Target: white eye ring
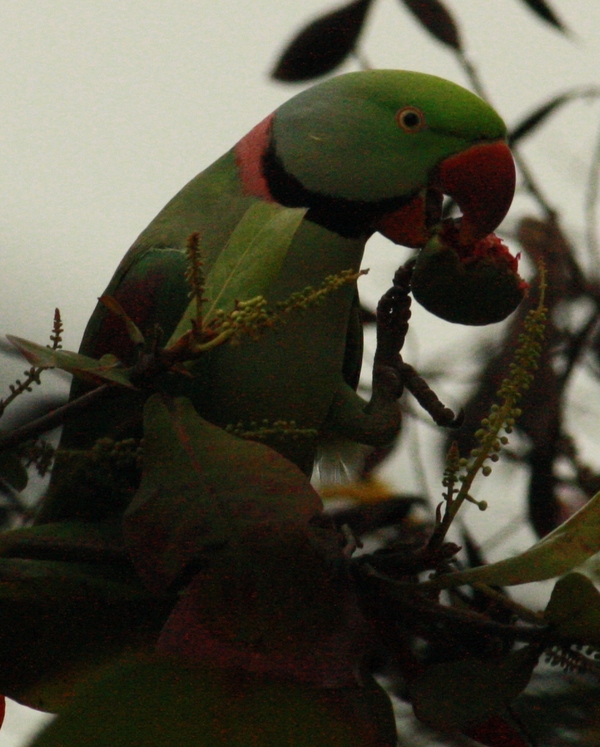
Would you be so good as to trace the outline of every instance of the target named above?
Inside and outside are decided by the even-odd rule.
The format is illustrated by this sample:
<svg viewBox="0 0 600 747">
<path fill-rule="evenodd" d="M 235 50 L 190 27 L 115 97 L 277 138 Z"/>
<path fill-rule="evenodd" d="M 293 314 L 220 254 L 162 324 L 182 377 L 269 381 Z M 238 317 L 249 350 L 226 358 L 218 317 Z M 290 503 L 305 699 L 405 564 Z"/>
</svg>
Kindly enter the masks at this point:
<svg viewBox="0 0 600 747">
<path fill-rule="evenodd" d="M 416 107 L 410 106 L 406 106 L 399 110 L 395 116 L 398 124 L 406 133 L 414 133 L 423 129 L 426 125 L 425 116 L 421 110 Z"/>
</svg>

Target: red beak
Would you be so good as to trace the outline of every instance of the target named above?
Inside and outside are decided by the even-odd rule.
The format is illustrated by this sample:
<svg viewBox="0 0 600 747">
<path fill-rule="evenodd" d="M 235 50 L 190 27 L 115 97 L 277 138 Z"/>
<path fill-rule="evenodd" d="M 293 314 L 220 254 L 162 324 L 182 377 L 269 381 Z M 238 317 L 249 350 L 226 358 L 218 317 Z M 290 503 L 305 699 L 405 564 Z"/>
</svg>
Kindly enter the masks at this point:
<svg viewBox="0 0 600 747">
<path fill-rule="evenodd" d="M 483 238 L 495 230 L 505 217 L 513 200 L 516 178 L 514 161 L 511 153 L 505 142 L 479 144 L 446 159 L 439 166 L 437 172 L 438 183 L 441 191 L 454 199 L 463 213 L 459 235 L 461 244 L 471 244 Z"/>
<path fill-rule="evenodd" d="M 441 205 L 442 193 L 454 199 L 463 213 L 459 231 L 459 242 L 464 245 L 471 245 L 494 231 L 507 214 L 514 195 L 516 176 L 512 154 L 503 140 L 491 143 L 479 143 L 464 151 L 447 158 L 439 164 L 434 173 L 427 191 L 416 196 L 412 201 L 395 212 L 386 216 L 377 224 L 376 229 L 395 242 L 416 248 L 422 247 L 429 237 L 429 228 L 441 217 L 437 214 Z"/>
</svg>

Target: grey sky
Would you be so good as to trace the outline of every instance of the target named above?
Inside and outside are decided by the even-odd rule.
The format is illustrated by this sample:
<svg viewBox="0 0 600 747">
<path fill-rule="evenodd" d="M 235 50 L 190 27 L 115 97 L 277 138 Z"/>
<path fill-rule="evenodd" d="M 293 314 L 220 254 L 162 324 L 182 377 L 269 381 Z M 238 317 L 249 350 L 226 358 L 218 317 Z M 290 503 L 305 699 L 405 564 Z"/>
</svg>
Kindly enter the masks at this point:
<svg viewBox="0 0 600 747">
<path fill-rule="evenodd" d="M 150 0 L 125 2 L 5 2 L 0 9 L 1 61 L 5 73 L 0 77 L 0 147 L 2 155 L 0 230 L 0 270 L 10 290 L 0 301 L 3 330 L 44 339 L 55 304 L 61 307 L 67 330 L 66 343 L 75 346 L 94 303 L 124 251 L 154 215 L 185 182 L 222 153 L 262 117 L 299 89 L 271 83 L 265 76 L 284 40 L 306 19 L 329 5 L 321 0 L 308 0 L 300 6 L 291 0 L 259 0 L 251 4 L 236 1 L 164 3 Z M 592 0 L 571 0 L 559 8 L 568 24 L 578 32 L 577 41 L 568 41 L 521 9 L 518 0 L 463 0 L 449 4 L 459 17 L 470 52 L 479 66 L 493 102 L 510 124 L 535 102 L 575 84 L 595 83 L 600 35 L 600 5 Z M 451 54 L 428 38 L 396 1 L 382 0 L 374 6 L 363 45 L 374 66 L 417 69 L 465 82 Z M 598 116 L 594 108 L 575 103 L 529 146 L 535 167 L 544 168 L 558 205 L 568 197 L 576 201 L 587 150 Z M 574 202 L 573 223 L 580 223 L 579 206 Z"/>
</svg>

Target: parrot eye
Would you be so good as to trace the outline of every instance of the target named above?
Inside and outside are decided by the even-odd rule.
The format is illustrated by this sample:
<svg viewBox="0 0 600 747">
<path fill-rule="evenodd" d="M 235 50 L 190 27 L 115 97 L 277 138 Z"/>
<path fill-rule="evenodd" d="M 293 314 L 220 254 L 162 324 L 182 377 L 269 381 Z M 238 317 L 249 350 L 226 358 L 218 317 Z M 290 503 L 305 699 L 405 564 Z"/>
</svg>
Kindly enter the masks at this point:
<svg viewBox="0 0 600 747">
<path fill-rule="evenodd" d="M 424 128 L 426 123 L 424 114 L 419 108 L 408 106 L 399 110 L 396 114 L 396 120 L 398 124 L 405 132 L 412 133 L 417 132 Z"/>
</svg>

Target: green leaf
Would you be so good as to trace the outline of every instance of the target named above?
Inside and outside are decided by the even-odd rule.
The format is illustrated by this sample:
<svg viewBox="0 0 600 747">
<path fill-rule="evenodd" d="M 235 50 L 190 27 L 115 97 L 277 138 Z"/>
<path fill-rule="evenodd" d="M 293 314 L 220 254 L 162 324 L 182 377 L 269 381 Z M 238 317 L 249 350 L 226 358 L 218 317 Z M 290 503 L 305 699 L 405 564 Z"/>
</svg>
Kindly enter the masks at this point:
<svg viewBox="0 0 600 747">
<path fill-rule="evenodd" d="M 303 473 L 294 465 L 266 446 L 236 437 L 202 419 L 187 398 L 172 399 L 155 395 L 147 401 L 144 412 L 144 465 L 142 482 L 125 515 L 125 537 L 138 570 L 150 588 L 160 590 L 171 585 L 190 561 L 197 560 L 202 553 L 235 539 L 250 525 L 291 521 L 305 524 L 322 509 L 321 501 Z"/>
<path fill-rule="evenodd" d="M 133 389 L 133 385 L 129 382 L 128 372 L 114 355 L 105 355 L 99 360 L 73 352 L 60 349 L 54 349 L 11 335 L 6 335 L 7 339 L 14 345 L 33 366 L 44 368 L 57 368 L 94 383 L 103 383 L 107 382 Z"/>
<path fill-rule="evenodd" d="M 78 520 L 68 520 L 55 523 L 47 523 L 26 527 L 22 527 L 0 533 L 0 557 L 19 557 L 23 558 L 81 562 L 102 561 L 109 563 L 121 562 L 127 565 L 128 555 L 123 543 L 120 524 L 116 523 L 87 522 Z"/>
<path fill-rule="evenodd" d="M 459 585 L 478 583 L 506 586 L 535 582 L 553 578 L 564 574 L 582 563 L 600 550 L 600 491 L 587 504 L 560 526 L 522 554 L 496 563 L 435 578 L 432 582 L 437 588 L 448 588 Z"/>
<path fill-rule="evenodd" d="M 321 689 L 246 675 L 241 678 L 236 670 L 186 666 L 185 662 L 158 657 L 139 658 L 121 662 L 80 690 L 71 707 L 61 715 L 32 743 L 32 747 L 155 747 L 164 745 L 180 747 L 381 747 L 394 747 L 397 743 L 389 701 L 379 688 L 365 687 Z"/>
<path fill-rule="evenodd" d="M 565 638 L 596 645 L 600 645 L 600 593 L 588 577 L 582 574 L 574 572 L 567 575 L 558 581 L 554 588 L 549 602 L 544 614 L 547 621 L 556 628 L 556 632 Z"/>
<path fill-rule="evenodd" d="M 473 658 L 431 665 L 410 684 L 410 696 L 417 718 L 430 726 L 446 733 L 466 730 L 489 719 L 493 715 L 501 713 L 510 702 L 526 688 L 539 656 L 530 648 L 522 648 L 500 661 L 480 660 Z"/>
<path fill-rule="evenodd" d="M 0 452 L 0 478 L 10 485 L 15 490 L 20 492 L 27 486 L 28 480 L 28 474 L 19 457 L 14 451 L 7 450 Z"/>
<path fill-rule="evenodd" d="M 147 591 L 133 572 L 129 563 L 79 563 L 29 559 L 25 557 L 0 558 L 0 614 L 2 621 L 2 634 L 0 638 L 0 692 L 31 707 L 49 711 L 61 710 L 72 696 L 74 685 L 96 668 L 127 651 L 143 649 L 153 645 L 173 603 L 172 598 L 158 598 Z"/>
<path fill-rule="evenodd" d="M 287 251 L 306 213 L 304 208 L 285 208 L 277 204 L 258 201 L 249 208 L 237 225 L 206 278 L 205 293 L 206 302 L 203 309 L 204 323 L 209 322 L 219 309 L 227 313 L 233 309 L 236 300 L 249 300 L 266 292 L 279 273 Z M 169 341 L 167 347 L 171 345 L 190 329 L 190 320 L 196 317 L 196 300 L 192 299 Z M 202 246 L 200 237 L 200 251 Z"/>
</svg>

